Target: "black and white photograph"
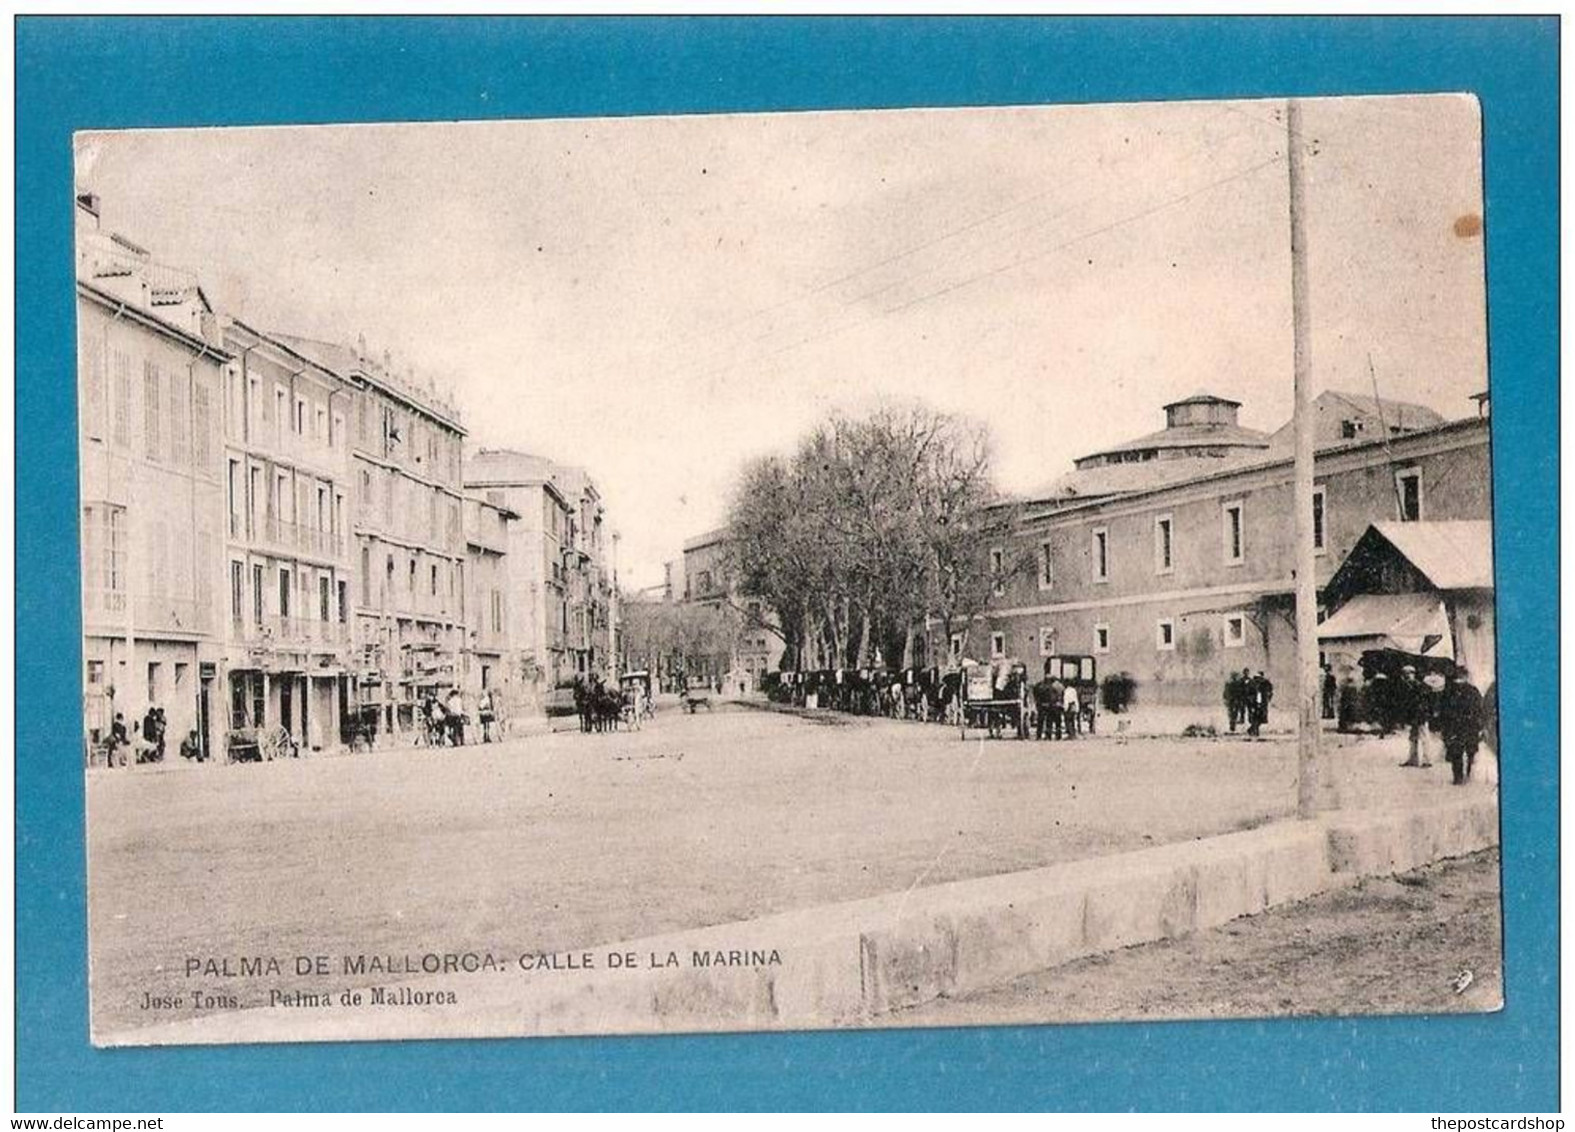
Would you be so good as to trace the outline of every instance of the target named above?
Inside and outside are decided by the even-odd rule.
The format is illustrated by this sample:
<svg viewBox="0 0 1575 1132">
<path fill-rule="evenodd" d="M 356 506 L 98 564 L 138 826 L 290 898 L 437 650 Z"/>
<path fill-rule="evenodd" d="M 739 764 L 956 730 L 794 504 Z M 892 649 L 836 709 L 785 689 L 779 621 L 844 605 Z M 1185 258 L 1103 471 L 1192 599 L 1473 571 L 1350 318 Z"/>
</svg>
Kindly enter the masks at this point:
<svg viewBox="0 0 1575 1132">
<path fill-rule="evenodd" d="M 75 135 L 75 253 L 90 1011 L 99 1047 L 1493 1012 L 1503 1006 L 1495 611 L 1481 110 L 1469 94 L 85 132 Z"/>
</svg>

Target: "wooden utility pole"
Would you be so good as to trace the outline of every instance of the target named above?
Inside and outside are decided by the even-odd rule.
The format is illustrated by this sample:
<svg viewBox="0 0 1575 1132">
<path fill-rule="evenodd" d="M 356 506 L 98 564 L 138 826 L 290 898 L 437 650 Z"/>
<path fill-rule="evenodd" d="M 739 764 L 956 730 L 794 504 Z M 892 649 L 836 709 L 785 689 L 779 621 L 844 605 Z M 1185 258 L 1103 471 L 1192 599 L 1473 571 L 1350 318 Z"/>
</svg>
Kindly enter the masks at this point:
<svg viewBox="0 0 1575 1132">
<path fill-rule="evenodd" d="M 1294 398 L 1295 619 L 1297 648 L 1298 765 L 1298 816 L 1308 818 L 1334 804 L 1334 783 L 1321 756 L 1321 676 L 1317 632 L 1317 589 L 1314 535 L 1314 418 L 1312 410 L 1312 362 L 1305 209 L 1304 154 L 1299 101 L 1289 98 L 1286 105 L 1286 130 L 1291 256 Z"/>
</svg>

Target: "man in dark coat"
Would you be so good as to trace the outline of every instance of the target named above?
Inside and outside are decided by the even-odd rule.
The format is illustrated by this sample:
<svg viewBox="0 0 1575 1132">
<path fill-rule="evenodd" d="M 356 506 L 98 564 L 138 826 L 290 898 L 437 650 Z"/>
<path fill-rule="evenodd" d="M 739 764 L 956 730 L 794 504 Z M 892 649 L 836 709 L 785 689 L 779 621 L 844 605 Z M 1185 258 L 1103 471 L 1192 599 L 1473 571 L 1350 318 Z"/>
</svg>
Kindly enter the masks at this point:
<svg viewBox="0 0 1575 1132">
<path fill-rule="evenodd" d="M 1481 740 L 1484 721 L 1483 696 L 1469 681 L 1469 671 L 1460 667 L 1453 675 L 1442 693 L 1438 714 L 1446 757 L 1450 764 L 1455 785 L 1463 785 L 1469 780 L 1476 752 Z"/>
<path fill-rule="evenodd" d="M 1052 678 L 1048 673 L 1031 687 L 1036 713 L 1035 736 L 1037 740 L 1059 738 L 1060 730 L 1060 695 Z"/>
<path fill-rule="evenodd" d="M 1228 674 L 1224 687 L 1224 701 L 1227 712 L 1229 732 L 1234 733 L 1244 717 L 1245 688 L 1246 672 L 1238 673 L 1233 669 Z"/>
<path fill-rule="evenodd" d="M 1274 691 L 1273 686 L 1261 669 L 1249 678 L 1246 685 L 1246 692 L 1248 723 L 1248 735 L 1258 737 L 1264 724 L 1267 720 L 1269 707 Z"/>
</svg>

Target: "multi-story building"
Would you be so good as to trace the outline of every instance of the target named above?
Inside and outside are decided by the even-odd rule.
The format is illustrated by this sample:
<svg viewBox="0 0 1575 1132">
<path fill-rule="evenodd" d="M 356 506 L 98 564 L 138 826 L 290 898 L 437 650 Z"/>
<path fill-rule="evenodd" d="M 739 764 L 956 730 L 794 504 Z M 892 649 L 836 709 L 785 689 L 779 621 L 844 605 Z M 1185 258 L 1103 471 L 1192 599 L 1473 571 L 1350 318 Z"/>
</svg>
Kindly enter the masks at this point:
<svg viewBox="0 0 1575 1132">
<path fill-rule="evenodd" d="M 1176 423 L 1176 405 L 1166 407 L 1173 427 L 1185 427 L 1186 436 L 1146 438 L 1136 459 L 1080 459 L 1074 471 L 1018 503 L 1013 534 L 989 554 L 1000 577 L 989 605 L 947 642 L 931 622 L 927 652 L 939 663 L 962 656 L 1020 659 L 1036 670 L 1041 658 L 1057 653 L 1095 655 L 1102 674 L 1125 671 L 1135 677 L 1139 703 L 1217 705 L 1228 670 L 1263 669 L 1276 684 L 1292 687 L 1295 681 L 1293 460 L 1272 438 L 1236 427 L 1236 402 L 1204 396 L 1177 405 L 1205 406 L 1230 443 L 1220 444 L 1184 410 L 1185 424 Z M 1374 521 L 1484 520 L 1490 517 L 1489 428 L 1483 417 L 1446 421 L 1419 406 L 1382 405 L 1331 393 L 1319 397 L 1320 436 L 1315 463 L 1314 525 L 1320 590 Z"/>
<path fill-rule="evenodd" d="M 375 718 L 382 735 L 409 733 L 416 727 L 418 705 L 425 696 L 442 696 L 463 682 L 462 660 L 467 639 L 464 572 L 468 553 L 462 513 L 462 445 L 466 433 L 458 410 L 438 390 L 396 373 L 386 353 L 380 362 L 369 356 L 363 341 L 353 347 L 276 333 L 273 337 L 355 388 L 346 410 L 351 464 L 353 641 L 356 675 L 352 689 L 358 711 Z"/>
<path fill-rule="evenodd" d="M 716 671 L 701 674 L 724 680 L 736 690 L 753 691 L 763 675 L 780 667 L 785 647 L 772 613 L 761 601 L 739 593 L 728 572 L 726 559 L 727 529 L 719 528 L 687 540 L 683 546 L 683 557 L 678 568 L 669 567 L 668 576 L 680 578 L 682 600 L 723 611 L 734 626 L 728 656 L 715 658 Z"/>
<path fill-rule="evenodd" d="M 167 757 L 194 731 L 205 754 L 217 749 L 223 738 L 217 682 L 222 643 L 217 568 L 225 528 L 220 426 L 223 369 L 230 361 L 210 306 L 193 275 L 155 263 L 147 250 L 99 228 L 98 199 L 85 193 L 76 201 L 79 419 L 84 645 L 84 718 L 90 754 L 100 750 L 117 712 L 133 730 L 151 706 L 165 710 Z"/>
<path fill-rule="evenodd" d="M 224 346 L 233 359 L 226 367 L 224 389 L 224 479 L 227 507 L 223 577 L 228 603 L 224 660 L 229 726 L 234 729 L 284 727 L 304 749 L 319 750 L 343 743 L 345 714 L 353 705 L 350 609 L 352 584 L 349 419 L 357 395 L 356 386 L 279 340 L 232 318 L 224 324 Z"/>
<path fill-rule="evenodd" d="M 533 682 L 511 637 L 511 606 L 518 596 L 511 578 L 509 548 L 512 524 L 521 517 L 506 506 L 482 497 L 468 496 L 465 501 L 465 526 L 467 543 L 466 604 L 469 619 L 468 642 L 462 666 L 465 691 L 474 696 L 490 691 L 497 709 L 505 718 L 516 718 L 536 705 L 526 699 L 526 690 Z"/>
<path fill-rule="evenodd" d="M 538 710 L 547 692 L 570 681 L 577 671 L 570 653 L 570 597 L 574 559 L 571 530 L 576 509 L 555 478 L 558 466 L 543 457 L 510 450 L 484 449 L 467 456 L 464 475 L 466 490 L 495 506 L 519 516 L 507 525 L 507 552 L 512 599 L 506 606 L 507 631 L 526 678 L 522 690 L 525 711 Z"/>
<path fill-rule="evenodd" d="M 604 509 L 598 488 L 584 468 L 558 465 L 553 477 L 572 509 L 565 549 L 569 557 L 567 646 L 576 674 L 584 676 L 596 672 L 606 674 L 613 661 L 612 639 L 615 581 L 611 567 Z"/>
</svg>

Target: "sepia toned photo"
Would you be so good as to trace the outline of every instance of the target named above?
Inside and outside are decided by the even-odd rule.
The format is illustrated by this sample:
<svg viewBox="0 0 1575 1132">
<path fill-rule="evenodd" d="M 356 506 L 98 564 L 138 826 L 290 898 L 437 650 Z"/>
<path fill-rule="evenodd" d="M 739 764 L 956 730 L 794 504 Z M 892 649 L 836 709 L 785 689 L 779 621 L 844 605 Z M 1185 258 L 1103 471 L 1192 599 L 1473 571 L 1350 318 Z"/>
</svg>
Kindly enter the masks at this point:
<svg viewBox="0 0 1575 1132">
<path fill-rule="evenodd" d="M 76 135 L 75 187 L 84 736 L 92 1041 L 100 1046 L 973 1025 L 1497 1011 L 1503 1003 L 1492 491 L 1480 108 L 1465 94 L 1390 97 L 97 132 Z"/>
</svg>

